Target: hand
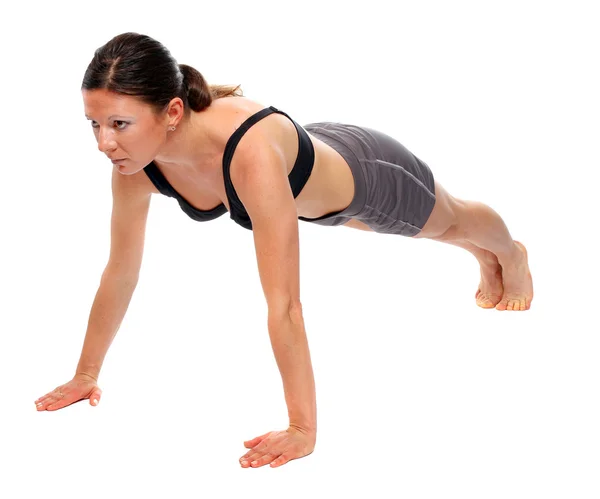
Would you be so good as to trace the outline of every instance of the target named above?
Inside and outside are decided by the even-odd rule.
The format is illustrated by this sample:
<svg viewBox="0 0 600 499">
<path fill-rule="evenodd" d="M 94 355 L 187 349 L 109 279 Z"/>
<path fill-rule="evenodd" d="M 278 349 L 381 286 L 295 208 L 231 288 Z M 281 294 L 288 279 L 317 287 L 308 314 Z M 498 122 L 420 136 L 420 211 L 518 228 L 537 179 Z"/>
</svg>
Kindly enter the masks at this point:
<svg viewBox="0 0 600 499">
<path fill-rule="evenodd" d="M 251 467 L 257 468 L 270 463 L 273 468 L 284 464 L 291 460 L 300 458 L 308 455 L 312 453 L 314 449 L 316 440 L 316 431 L 308 430 L 294 426 L 290 426 L 286 431 L 274 431 L 245 442 L 244 447 L 252 449 L 239 459 L 243 468 Z"/>
<path fill-rule="evenodd" d="M 85 374 L 76 374 L 72 380 L 67 383 L 56 388 L 51 392 L 41 397 L 35 401 L 37 411 L 49 410 L 50 411 L 61 409 L 78 401 L 84 399 L 90 399 L 90 405 L 96 406 L 99 403 L 102 392 L 97 385 L 96 379 L 89 375 Z"/>
</svg>

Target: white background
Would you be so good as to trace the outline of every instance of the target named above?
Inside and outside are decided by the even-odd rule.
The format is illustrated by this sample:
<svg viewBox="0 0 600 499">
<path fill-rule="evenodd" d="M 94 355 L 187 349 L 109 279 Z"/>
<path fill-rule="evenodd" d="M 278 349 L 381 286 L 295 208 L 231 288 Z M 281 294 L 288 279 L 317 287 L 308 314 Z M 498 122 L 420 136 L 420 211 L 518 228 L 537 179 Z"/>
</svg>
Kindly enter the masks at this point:
<svg viewBox="0 0 600 499">
<path fill-rule="evenodd" d="M 0 498 L 246 497 L 509 498 L 599 498 L 600 466 L 597 201 L 599 127 L 598 20 L 590 2 L 519 1 L 495 2 L 132 2 L 28 3 L 21 7 L 2 7 L 2 139 L 0 372 L 2 428 Z M 227 214 L 210 224 L 190 220 L 171 198 L 153 195 L 141 277 L 131 305 L 107 356 L 99 380 L 104 396 L 97 408 L 84 401 L 55 412 L 36 412 L 33 400 L 71 379 L 78 361 L 90 310 L 110 248 L 111 165 L 98 149 L 83 110 L 80 84 L 95 49 L 125 30 L 147 34 L 163 42 L 179 62 L 197 67 L 210 83 L 241 84 L 246 96 L 285 111 L 299 123 L 336 121 L 374 127 L 395 137 L 430 166 L 437 179 L 455 196 L 485 202 L 501 214 L 514 238 L 527 245 L 536 294 L 530 311 L 517 313 L 480 309 L 474 304 L 480 268 L 467 251 L 441 243 L 300 222 L 301 296 L 317 386 L 318 436 L 314 454 L 277 468 L 242 469 L 243 441 L 288 425 L 281 380 L 270 345 L 251 232 L 235 224 Z"/>
</svg>

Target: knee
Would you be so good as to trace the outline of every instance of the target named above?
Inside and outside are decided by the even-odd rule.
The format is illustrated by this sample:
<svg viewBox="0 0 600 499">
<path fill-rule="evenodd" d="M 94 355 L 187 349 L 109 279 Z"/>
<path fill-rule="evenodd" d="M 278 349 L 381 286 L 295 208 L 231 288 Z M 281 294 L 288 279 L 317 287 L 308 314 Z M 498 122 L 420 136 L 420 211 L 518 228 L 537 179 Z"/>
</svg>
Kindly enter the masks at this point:
<svg viewBox="0 0 600 499">
<path fill-rule="evenodd" d="M 458 222 L 458 220 L 450 225 L 438 236 L 433 239 L 440 241 L 449 241 L 453 240 L 464 239 L 464 232 Z"/>
<path fill-rule="evenodd" d="M 467 224 L 465 224 L 465 212 L 468 208 L 465 201 L 450 196 L 448 202 L 451 215 L 450 219 L 451 221 L 445 231 L 441 236 L 442 240 L 461 240 L 467 238 Z"/>
</svg>

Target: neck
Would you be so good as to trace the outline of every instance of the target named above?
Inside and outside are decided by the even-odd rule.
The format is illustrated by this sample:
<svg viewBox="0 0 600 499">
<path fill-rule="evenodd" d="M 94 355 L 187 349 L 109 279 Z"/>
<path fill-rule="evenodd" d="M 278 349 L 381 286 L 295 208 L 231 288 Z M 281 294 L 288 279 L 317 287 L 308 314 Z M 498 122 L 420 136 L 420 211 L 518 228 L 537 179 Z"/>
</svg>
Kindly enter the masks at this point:
<svg viewBox="0 0 600 499">
<path fill-rule="evenodd" d="M 156 156 L 155 160 L 167 166 L 178 168 L 196 168 L 200 165 L 205 164 L 209 158 L 214 157 L 217 147 L 206 119 L 206 114 L 191 112 L 188 118 L 180 121 L 176 130 L 167 132 L 167 139 L 163 147 Z"/>
</svg>

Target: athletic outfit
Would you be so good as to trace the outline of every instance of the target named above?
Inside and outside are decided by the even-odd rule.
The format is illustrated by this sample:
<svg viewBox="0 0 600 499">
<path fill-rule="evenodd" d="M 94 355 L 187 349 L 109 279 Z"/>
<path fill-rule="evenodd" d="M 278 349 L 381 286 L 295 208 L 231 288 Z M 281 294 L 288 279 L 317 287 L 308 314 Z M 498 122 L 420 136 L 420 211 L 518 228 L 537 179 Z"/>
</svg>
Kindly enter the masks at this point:
<svg viewBox="0 0 600 499">
<path fill-rule="evenodd" d="M 301 220 L 327 226 L 341 225 L 352 219 L 362 221 L 377 232 L 413 236 L 419 233 L 429 217 L 435 203 L 434 179 L 430 168 L 395 139 L 373 129 L 346 124 L 329 122 L 312 123 L 302 127 L 282 111 L 270 106 L 249 117 L 231 136 L 226 145 L 223 158 L 223 168 L 225 188 L 230 207 L 230 218 L 243 227 L 252 230 L 251 221 L 233 186 L 230 176 L 230 165 L 236 147 L 245 132 L 254 124 L 272 113 L 283 114 L 294 123 L 298 133 L 299 147 L 297 159 L 288 177 L 294 198 L 299 195 L 310 176 L 314 163 L 314 148 L 307 132 L 324 142 L 339 152 L 349 165 L 354 179 L 355 193 L 350 205 L 343 210 L 326 214 L 317 218 L 297 217 Z M 144 170 L 157 189 L 164 195 L 175 198 L 184 212 L 193 219 L 199 221 L 213 220 L 228 211 L 223 203 L 210 210 L 198 210 L 187 202 L 169 183 L 152 161 Z"/>
</svg>

